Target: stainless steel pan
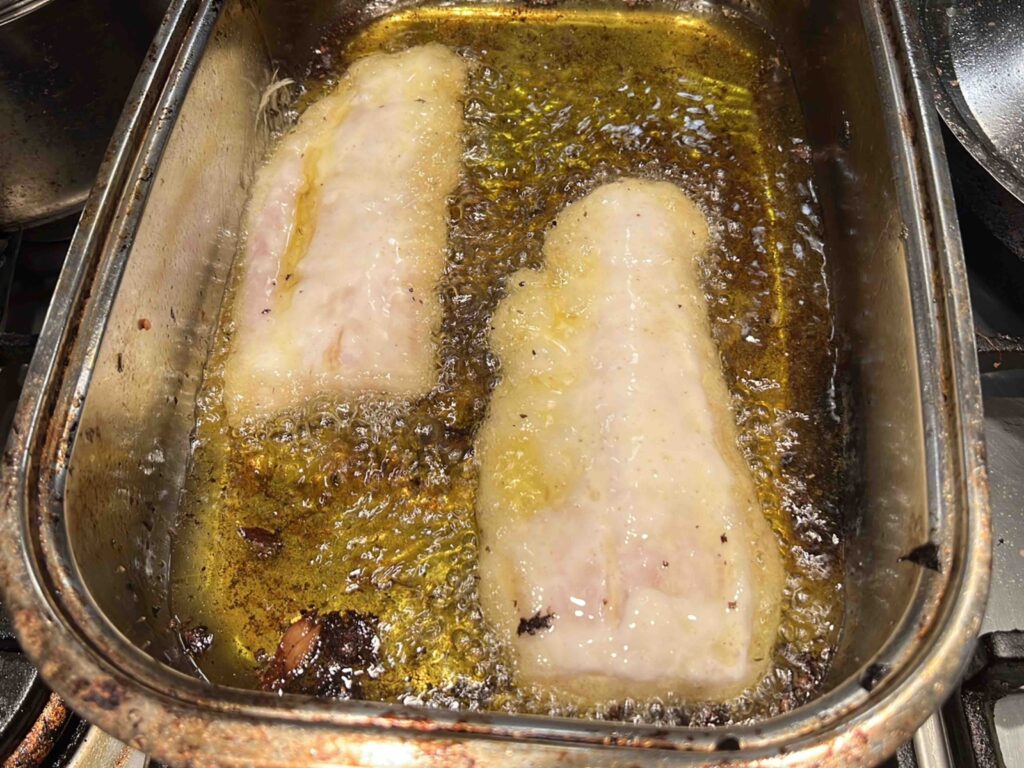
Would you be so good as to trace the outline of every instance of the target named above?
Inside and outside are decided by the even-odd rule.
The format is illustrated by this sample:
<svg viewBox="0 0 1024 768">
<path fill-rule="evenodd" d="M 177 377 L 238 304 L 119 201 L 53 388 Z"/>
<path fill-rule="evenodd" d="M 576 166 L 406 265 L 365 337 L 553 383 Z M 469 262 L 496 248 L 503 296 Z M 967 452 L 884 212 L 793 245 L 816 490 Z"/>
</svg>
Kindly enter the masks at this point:
<svg viewBox="0 0 1024 768">
<path fill-rule="evenodd" d="M 980 401 L 965 275 L 941 144 L 922 80 L 913 18 L 882 0 L 768 0 L 744 11 L 759 17 L 786 50 L 805 115 L 828 234 L 845 406 L 852 416 L 846 628 L 824 693 L 804 707 L 768 722 L 709 730 L 426 710 L 362 702 L 327 702 L 215 687 L 173 669 L 177 652 L 166 614 L 169 541 L 186 463 L 196 387 L 223 292 L 251 164 L 260 151 L 259 94 L 274 74 L 298 71 L 327 23 L 351 28 L 394 7 L 394 3 L 178 0 L 172 6 L 125 110 L 72 246 L 28 379 L 4 460 L 0 577 L 21 642 L 51 685 L 88 719 L 161 759 L 180 765 L 388 764 L 645 765 L 870 766 L 895 751 L 951 692 L 971 652 L 986 598 L 990 549 Z"/>
</svg>

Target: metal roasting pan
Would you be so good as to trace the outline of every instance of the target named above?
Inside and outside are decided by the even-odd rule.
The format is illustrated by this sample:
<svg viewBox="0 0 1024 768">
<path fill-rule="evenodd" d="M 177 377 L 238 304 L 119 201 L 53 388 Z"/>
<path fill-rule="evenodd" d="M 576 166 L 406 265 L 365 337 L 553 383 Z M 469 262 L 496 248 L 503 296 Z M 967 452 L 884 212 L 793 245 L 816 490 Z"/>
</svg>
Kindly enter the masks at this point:
<svg viewBox="0 0 1024 768">
<path fill-rule="evenodd" d="M 922 67 L 916 18 L 901 0 L 770 0 L 735 7 L 772 31 L 789 61 L 814 154 L 816 185 L 826 226 L 844 411 L 850 414 L 850 489 L 844 501 L 847 617 L 824 692 L 805 706 L 770 721 L 708 730 L 422 709 L 363 702 L 330 702 L 215 687 L 184 673 L 166 609 L 169 546 L 189 449 L 195 396 L 230 264 L 248 177 L 265 137 L 258 113 L 260 94 L 273 77 L 300 72 L 325 27 L 352 29 L 399 6 L 392 0 L 174 0 L 140 72 L 75 235 L 27 380 L 3 461 L 0 582 L 22 645 L 50 685 L 80 713 L 110 733 L 172 765 L 343 765 L 872 766 L 893 753 L 948 696 L 969 659 L 983 612 L 990 568 L 990 536 L 980 397 L 967 286 L 943 148 Z"/>
</svg>

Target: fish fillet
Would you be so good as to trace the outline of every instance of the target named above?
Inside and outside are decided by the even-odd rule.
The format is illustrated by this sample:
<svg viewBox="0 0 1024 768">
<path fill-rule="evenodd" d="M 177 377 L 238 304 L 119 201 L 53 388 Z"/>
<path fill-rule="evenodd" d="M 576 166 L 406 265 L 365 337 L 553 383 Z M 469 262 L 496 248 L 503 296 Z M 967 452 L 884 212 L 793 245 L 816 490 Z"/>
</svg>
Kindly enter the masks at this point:
<svg viewBox="0 0 1024 768">
<path fill-rule="evenodd" d="M 699 276 L 699 258 L 709 235 L 704 215 L 671 183 L 627 180 L 602 186 L 561 213 L 546 239 L 544 269 L 517 273 L 493 320 L 492 344 L 501 361 L 501 379 L 478 438 L 481 603 L 487 620 L 515 653 L 519 679 L 595 702 L 614 697 L 675 695 L 686 698 L 724 699 L 758 682 L 767 670 L 778 627 L 783 578 L 779 545 L 758 504 L 750 471 L 739 451 L 729 395 L 712 338 Z"/>
<path fill-rule="evenodd" d="M 234 334 L 225 370 L 225 403 L 232 422 L 248 416 L 265 416 L 318 395 L 374 391 L 412 398 L 427 393 L 435 382 L 436 337 L 441 314 L 436 288 L 444 263 L 447 239 L 447 197 L 456 185 L 461 163 L 465 62 L 441 45 L 429 44 L 394 54 L 374 54 L 354 63 L 331 94 L 310 106 L 258 175 L 250 208 L 242 277 L 234 307 Z"/>
</svg>

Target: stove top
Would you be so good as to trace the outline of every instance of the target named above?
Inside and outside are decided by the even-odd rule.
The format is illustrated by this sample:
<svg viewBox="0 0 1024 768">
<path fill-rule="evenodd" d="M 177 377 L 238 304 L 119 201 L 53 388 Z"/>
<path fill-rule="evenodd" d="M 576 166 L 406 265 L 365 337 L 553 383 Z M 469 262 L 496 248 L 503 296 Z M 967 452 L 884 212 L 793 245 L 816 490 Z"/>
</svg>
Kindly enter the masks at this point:
<svg viewBox="0 0 1024 768">
<path fill-rule="evenodd" d="M 958 693 L 884 768 L 1002 767 L 1024 765 L 1024 615 L 1024 303 L 1024 259 L 993 237 L 966 204 L 959 211 L 979 346 L 984 347 L 982 374 L 993 518 L 994 568 L 991 596 L 974 665 Z M 140 754 L 76 718 L 44 685 L 19 649 L 0 605 L 0 756 L 4 768 L 27 766 L 73 766 L 77 768 L 155 765 Z M 0 436 L 5 439 L 24 375 L 77 219 L 73 218 L 19 233 L 0 234 Z"/>
</svg>

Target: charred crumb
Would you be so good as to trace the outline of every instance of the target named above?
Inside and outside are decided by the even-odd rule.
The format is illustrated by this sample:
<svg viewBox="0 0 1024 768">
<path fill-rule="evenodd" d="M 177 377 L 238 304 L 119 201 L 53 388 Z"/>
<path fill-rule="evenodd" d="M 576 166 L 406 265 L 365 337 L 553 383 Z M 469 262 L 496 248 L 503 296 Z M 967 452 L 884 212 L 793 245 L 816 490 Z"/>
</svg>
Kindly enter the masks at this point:
<svg viewBox="0 0 1024 768">
<path fill-rule="evenodd" d="M 727 535 L 725 533 L 721 534 L 720 539 L 721 543 L 728 543 L 728 539 Z"/>
<path fill-rule="evenodd" d="M 185 629 L 181 634 L 181 638 L 185 651 L 190 655 L 194 657 L 203 655 L 213 645 L 214 635 L 205 625 L 198 625 Z"/>
<path fill-rule="evenodd" d="M 727 602 L 727 608 L 730 610 L 736 610 L 737 608 L 737 602 L 738 601 L 732 600 Z"/>
<path fill-rule="evenodd" d="M 258 559 L 268 559 L 278 554 L 284 547 L 278 531 L 273 531 L 257 526 L 239 527 L 238 532 L 241 537 L 252 549 Z"/>
<path fill-rule="evenodd" d="M 543 615 L 538 610 L 531 618 L 521 618 L 517 630 L 517 635 L 522 636 L 523 634 L 534 635 L 542 630 L 551 628 L 552 621 L 555 617 L 555 614 L 550 612 Z"/>
<path fill-rule="evenodd" d="M 938 547 L 933 543 L 930 542 L 916 547 L 904 556 L 899 558 L 900 562 L 906 561 L 934 571 L 940 573 L 942 572 L 939 556 Z"/>
<path fill-rule="evenodd" d="M 118 352 L 116 356 L 116 369 L 118 373 L 122 373 L 124 369 L 123 354 L 124 353 Z"/>
</svg>

